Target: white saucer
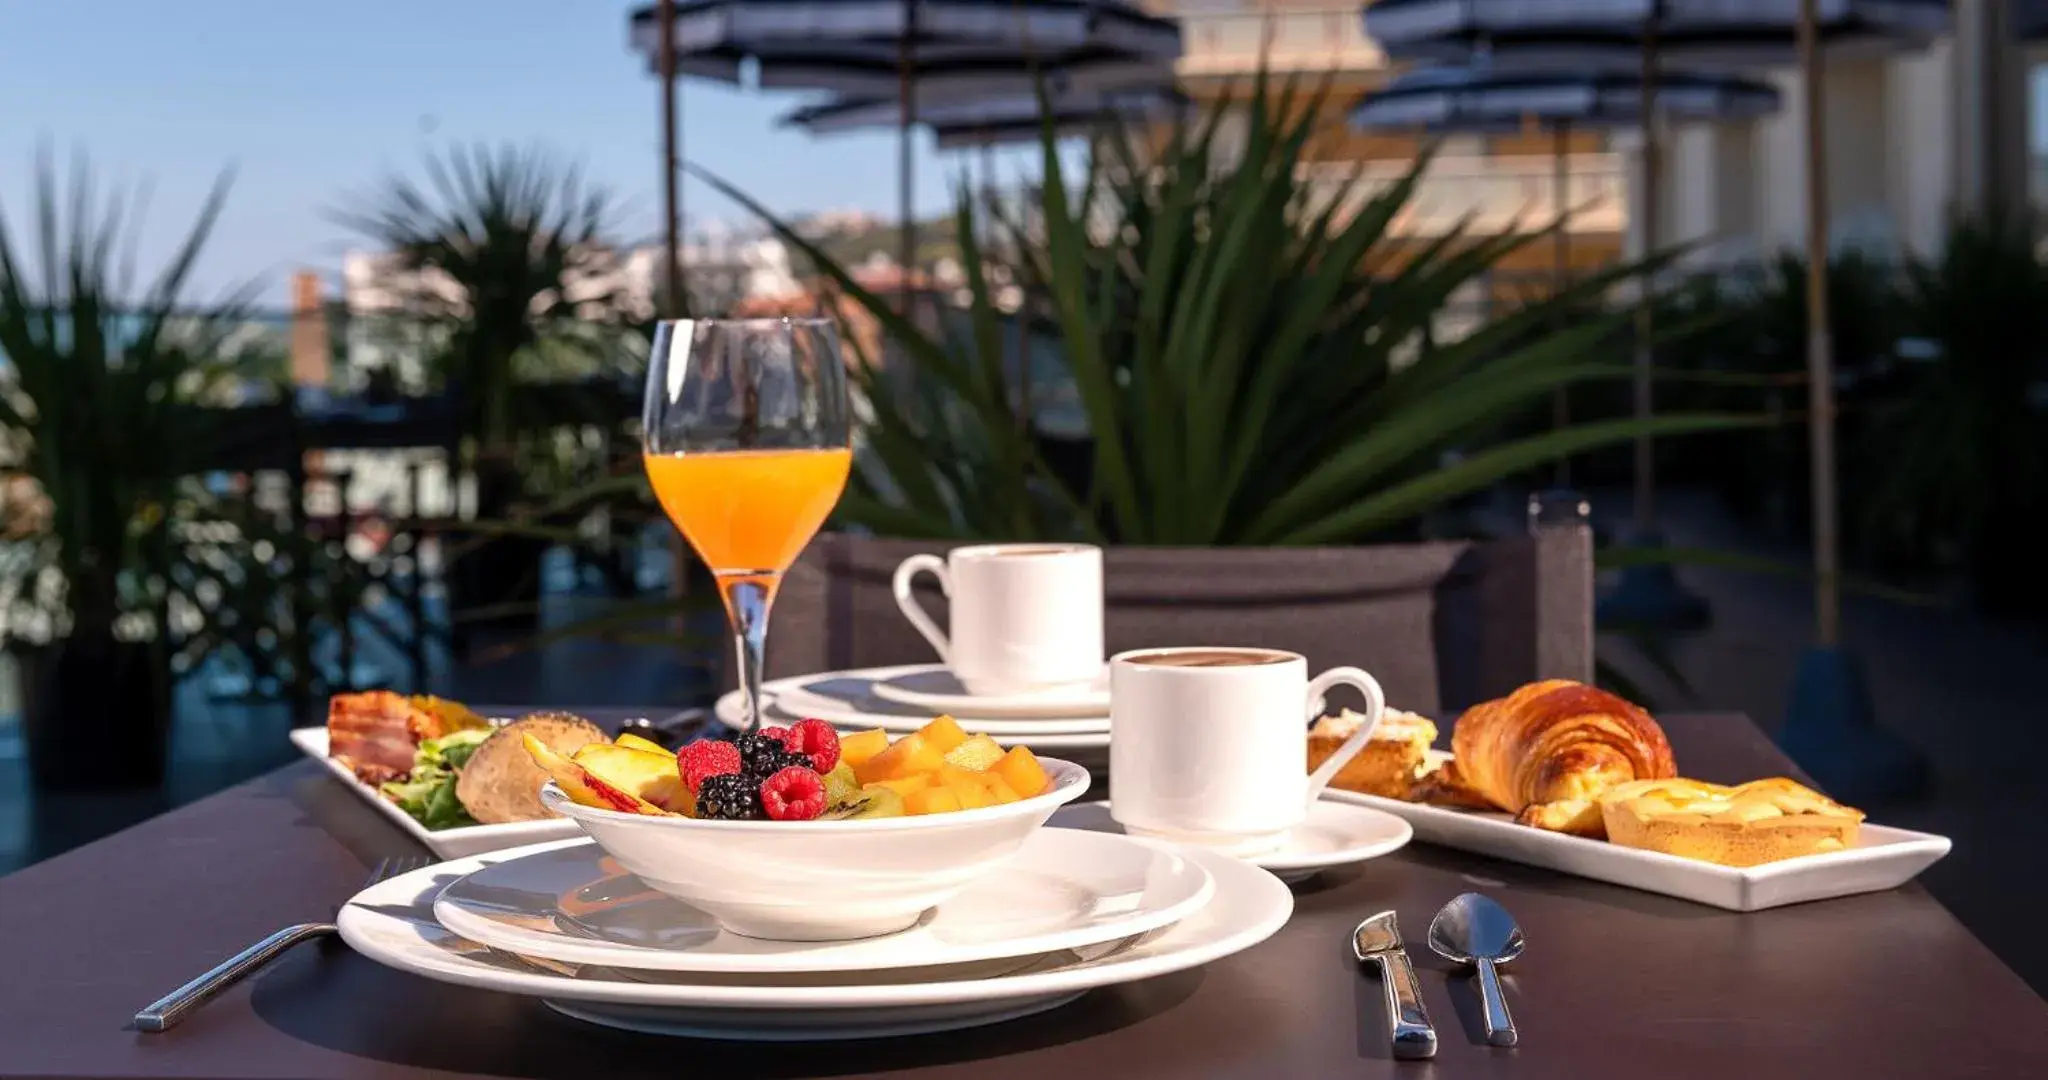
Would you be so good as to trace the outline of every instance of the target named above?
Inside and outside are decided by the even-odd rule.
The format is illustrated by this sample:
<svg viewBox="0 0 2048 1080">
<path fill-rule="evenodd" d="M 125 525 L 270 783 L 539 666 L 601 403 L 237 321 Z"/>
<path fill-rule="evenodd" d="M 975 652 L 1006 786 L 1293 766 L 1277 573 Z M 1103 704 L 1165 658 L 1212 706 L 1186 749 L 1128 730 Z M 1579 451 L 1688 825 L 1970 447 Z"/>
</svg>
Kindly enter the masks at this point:
<svg viewBox="0 0 2048 1080">
<path fill-rule="evenodd" d="M 776 1040 L 845 1039 L 953 1029 L 991 1023 L 1051 1007 L 1084 990 L 1141 980 L 1193 968 L 1252 947 L 1278 931 L 1294 910 L 1292 893 L 1270 874 L 1244 863 L 1203 852 L 1184 853 L 1212 876 L 1216 888 L 1210 904 L 1170 927 L 1123 941 L 1031 958 L 928 969 L 794 975 L 672 975 L 587 967 L 573 977 L 550 972 L 459 938 L 432 920 L 431 900 L 444 885 L 494 862 L 564 845 L 556 843 L 456 860 L 383 881 L 356 895 L 336 920 L 344 941 L 371 960 L 437 981 L 540 998 L 569 1015 L 640 1031 Z"/>
<path fill-rule="evenodd" d="M 969 691 L 944 665 L 932 665 L 905 669 L 873 669 L 860 674 L 871 680 L 871 694 L 884 700 L 954 714 L 988 719 L 1001 718 L 1033 719 L 1102 718 L 1109 712 L 1110 696 L 1106 673 L 1088 686 L 1002 695 L 978 695 Z"/>
<path fill-rule="evenodd" d="M 1244 858 L 1246 862 L 1265 868 L 1289 883 L 1305 880 L 1323 870 L 1353 864 L 1385 855 L 1405 846 L 1413 837 L 1413 828 L 1398 816 L 1371 808 L 1324 798 L 1317 801 L 1303 824 L 1291 832 L 1285 845 L 1275 850 Z M 1105 801 L 1066 806 L 1054 819 L 1060 826 L 1120 834 L 1124 831 L 1111 815 L 1111 804 Z M 1198 850 L 1188 845 L 1182 850 Z"/>
<path fill-rule="evenodd" d="M 1119 837 L 1070 829 L 1040 829 L 1001 868 L 927 914 L 918 925 L 902 933 L 854 941 L 807 943 L 750 938 L 724 932 L 710 915 L 651 890 L 593 844 L 544 850 L 487 866 L 449 885 L 432 905 L 435 918 L 451 931 L 491 947 L 556 961 L 648 971 L 759 974 L 882 970 L 962 964 L 1081 948 L 1139 935 L 1179 921 L 1211 901 L 1215 884 L 1206 870 L 1180 852 Z M 829 882 L 815 902 L 831 903 Z"/>
<path fill-rule="evenodd" d="M 822 678 L 810 675 L 800 679 L 778 680 L 764 684 L 767 723 L 788 724 L 804 718 L 821 718 L 843 732 L 880 728 L 896 735 L 912 732 L 928 723 L 936 714 L 870 698 L 858 704 L 806 693 L 791 684 Z M 1008 745 L 1023 745 L 1039 752 L 1072 758 L 1075 751 L 1106 750 L 1110 739 L 1108 718 L 1089 721 L 1006 721 L 958 716 L 954 717 L 968 732 L 987 734 Z M 737 690 L 719 697 L 712 710 L 714 719 L 731 730 L 743 730 L 747 724 L 742 696 Z"/>
</svg>

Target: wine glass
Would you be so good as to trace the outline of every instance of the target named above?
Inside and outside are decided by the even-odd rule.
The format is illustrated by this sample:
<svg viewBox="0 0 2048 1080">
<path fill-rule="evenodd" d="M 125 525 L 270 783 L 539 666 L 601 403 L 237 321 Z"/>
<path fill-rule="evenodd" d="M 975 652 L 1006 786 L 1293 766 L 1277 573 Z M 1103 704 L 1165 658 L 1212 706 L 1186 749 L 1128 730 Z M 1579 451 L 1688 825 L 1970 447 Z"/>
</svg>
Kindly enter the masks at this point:
<svg viewBox="0 0 2048 1080">
<path fill-rule="evenodd" d="M 714 574 L 735 635 L 749 732 L 760 728 L 763 654 L 770 609 L 781 579 L 839 500 L 851 469 L 851 427 L 845 375 L 836 326 L 828 319 L 666 320 L 657 325 L 647 379 L 643 419 L 643 462 L 662 508 Z"/>
</svg>

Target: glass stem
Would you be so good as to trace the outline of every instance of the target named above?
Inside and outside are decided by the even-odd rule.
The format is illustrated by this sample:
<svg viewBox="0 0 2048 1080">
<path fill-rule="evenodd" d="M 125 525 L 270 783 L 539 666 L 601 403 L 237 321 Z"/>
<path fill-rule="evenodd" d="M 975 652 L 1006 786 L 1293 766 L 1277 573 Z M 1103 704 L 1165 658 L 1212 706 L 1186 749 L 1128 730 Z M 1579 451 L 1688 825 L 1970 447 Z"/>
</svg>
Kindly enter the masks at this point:
<svg viewBox="0 0 2048 1080">
<path fill-rule="evenodd" d="M 764 665 L 765 639 L 776 582 L 772 575 L 750 574 L 720 575 L 718 579 L 721 592 L 735 636 L 741 688 L 743 692 L 748 722 L 746 731 L 753 734 L 762 726 L 763 708 L 761 693 Z"/>
</svg>

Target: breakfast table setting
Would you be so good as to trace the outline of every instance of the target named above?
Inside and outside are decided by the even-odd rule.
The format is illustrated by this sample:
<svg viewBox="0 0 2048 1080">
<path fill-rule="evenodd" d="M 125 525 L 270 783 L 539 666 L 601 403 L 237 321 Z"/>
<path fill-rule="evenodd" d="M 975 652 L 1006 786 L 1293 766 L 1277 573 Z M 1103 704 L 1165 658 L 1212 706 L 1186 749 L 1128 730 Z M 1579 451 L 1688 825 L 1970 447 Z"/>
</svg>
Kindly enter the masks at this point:
<svg viewBox="0 0 2048 1080">
<path fill-rule="evenodd" d="M 1885 825 L 1819 791 L 1751 722 L 1740 715 L 1657 713 L 1561 671 L 1435 716 L 1404 709 L 1366 666 L 1329 666 L 1264 642 L 1104 647 L 1104 552 L 1092 543 L 981 543 L 903 559 L 889 586 L 930 660 L 766 678 L 763 654 L 778 585 L 837 502 L 851 466 L 851 412 L 828 320 L 660 323 L 644 420 L 647 471 L 663 508 L 714 573 L 734 630 L 737 685 L 706 709 L 536 709 L 375 690 L 335 693 L 325 719 L 290 733 L 304 760 L 0 880 L 0 1077 L 1035 1077 L 1728 1077 L 2048 1076 L 2048 1006 L 1916 882 L 1952 845 L 1946 837 Z M 937 579 L 943 624 L 916 585 Z"/>
</svg>

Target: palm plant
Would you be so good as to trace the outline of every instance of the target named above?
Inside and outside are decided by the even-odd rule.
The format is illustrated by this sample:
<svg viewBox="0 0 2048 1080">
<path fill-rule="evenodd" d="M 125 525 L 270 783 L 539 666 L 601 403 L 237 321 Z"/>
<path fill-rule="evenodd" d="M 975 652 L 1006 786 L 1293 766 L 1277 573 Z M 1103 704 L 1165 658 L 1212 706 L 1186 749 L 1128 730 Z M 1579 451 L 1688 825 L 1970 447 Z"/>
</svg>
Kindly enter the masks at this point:
<svg viewBox="0 0 2048 1080">
<path fill-rule="evenodd" d="M 610 321 L 618 310 L 617 253 L 609 242 L 617 201 L 606 187 L 586 182 L 580 168 L 540 148 L 476 145 L 424 156 L 425 184 L 396 174 L 334 215 L 339 222 L 388 249 L 393 257 L 386 284 L 399 293 L 413 313 L 447 329 L 439 363 L 442 382 L 461 396 L 465 412 L 463 433 L 478 453 L 506 452 L 528 417 L 516 416 L 514 387 L 521 375 L 578 376 L 616 370 L 622 356 L 612 338 L 591 328 Z"/>
<path fill-rule="evenodd" d="M 1105 131 L 1080 182 L 1070 186 L 1050 131 L 1043 142 L 1044 185 L 1030 218 L 997 223 L 1038 317 L 1055 328 L 1091 435 L 1090 467 L 1078 478 L 1051 468 L 1006 382 L 1003 331 L 985 270 L 978 208 L 963 194 L 955 217 L 971 302 L 964 333 L 925 333 L 818 250 L 729 185 L 711 181 L 761 215 L 884 326 L 910 367 L 909 393 L 878 363 L 863 364 L 859 379 L 874 415 L 865 432 L 866 459 L 841 505 L 843 520 L 892 535 L 958 539 L 1079 537 L 1131 545 L 1314 545 L 1415 534 L 1426 513 L 1561 456 L 1645 434 L 1665 436 L 1762 422 L 1754 417 L 1697 415 L 1606 421 L 1524 436 L 1503 434 L 1507 422 L 1571 383 L 1627 376 L 1616 354 L 1626 314 L 1564 323 L 1558 311 L 1584 309 L 1611 287 L 1664 263 L 1665 256 L 1584 279 L 1552 299 L 1518 308 L 1452 341 L 1436 331 L 1455 295 L 1485 286 L 1490 268 L 1541 233 L 1479 231 L 1466 221 L 1431 239 L 1408 239 L 1400 229 L 1428 166 L 1426 157 L 1393 182 L 1360 197 L 1359 173 L 1327 186 L 1312 181 L 1305 152 L 1324 103 L 1260 81 L 1243 111 L 1219 105 L 1206 120 L 1179 123 L 1148 153 L 1134 136 Z M 1226 162 L 1217 132 L 1225 114 L 1250 116 Z"/>
<path fill-rule="evenodd" d="M 226 579 L 272 581 L 272 574 L 249 567 L 250 533 L 237 530 L 194 476 L 210 466 L 225 410 L 202 407 L 241 375 L 232 341 L 246 318 L 246 291 L 207 311 L 186 311 L 192 269 L 224 202 L 229 183 L 223 175 L 162 270 L 139 286 L 133 240 L 142 201 L 119 189 L 103 197 L 83 163 L 74 167 L 67 196 L 47 155 L 39 162 L 34 215 L 22 232 L 0 212 L 0 351 L 10 366 L 0 388 L 0 436 L 8 529 L 0 578 L 0 637 L 29 660 L 30 752 L 39 779 L 147 781 L 161 768 L 177 614 L 187 623 L 221 618 L 248 627 L 290 628 L 273 588 L 249 604 L 223 609 L 221 587 Z M 60 777 L 69 750 L 91 751 L 94 775 Z M 242 540 L 223 543 L 213 525 L 225 525 Z"/>
<path fill-rule="evenodd" d="M 617 385 L 632 385 L 645 348 L 621 322 L 620 254 L 610 242 L 617 202 L 607 188 L 586 181 L 580 168 L 540 148 L 476 145 L 425 156 L 423 183 L 397 175 L 335 214 L 339 222 L 386 247 L 392 256 L 386 285 L 401 295 L 410 311 L 439 328 L 438 382 L 456 397 L 461 440 L 477 477 L 477 514 L 514 526 L 507 534 L 462 548 L 454 569 L 455 606 L 484 621 L 497 621 L 479 609 L 524 621 L 538 610 L 538 556 L 548 542 L 526 503 L 542 483 L 586 471 L 577 439 L 560 437 L 559 427 L 618 423 Z M 521 392 L 541 379 L 552 383 L 548 393 Z"/>
</svg>

